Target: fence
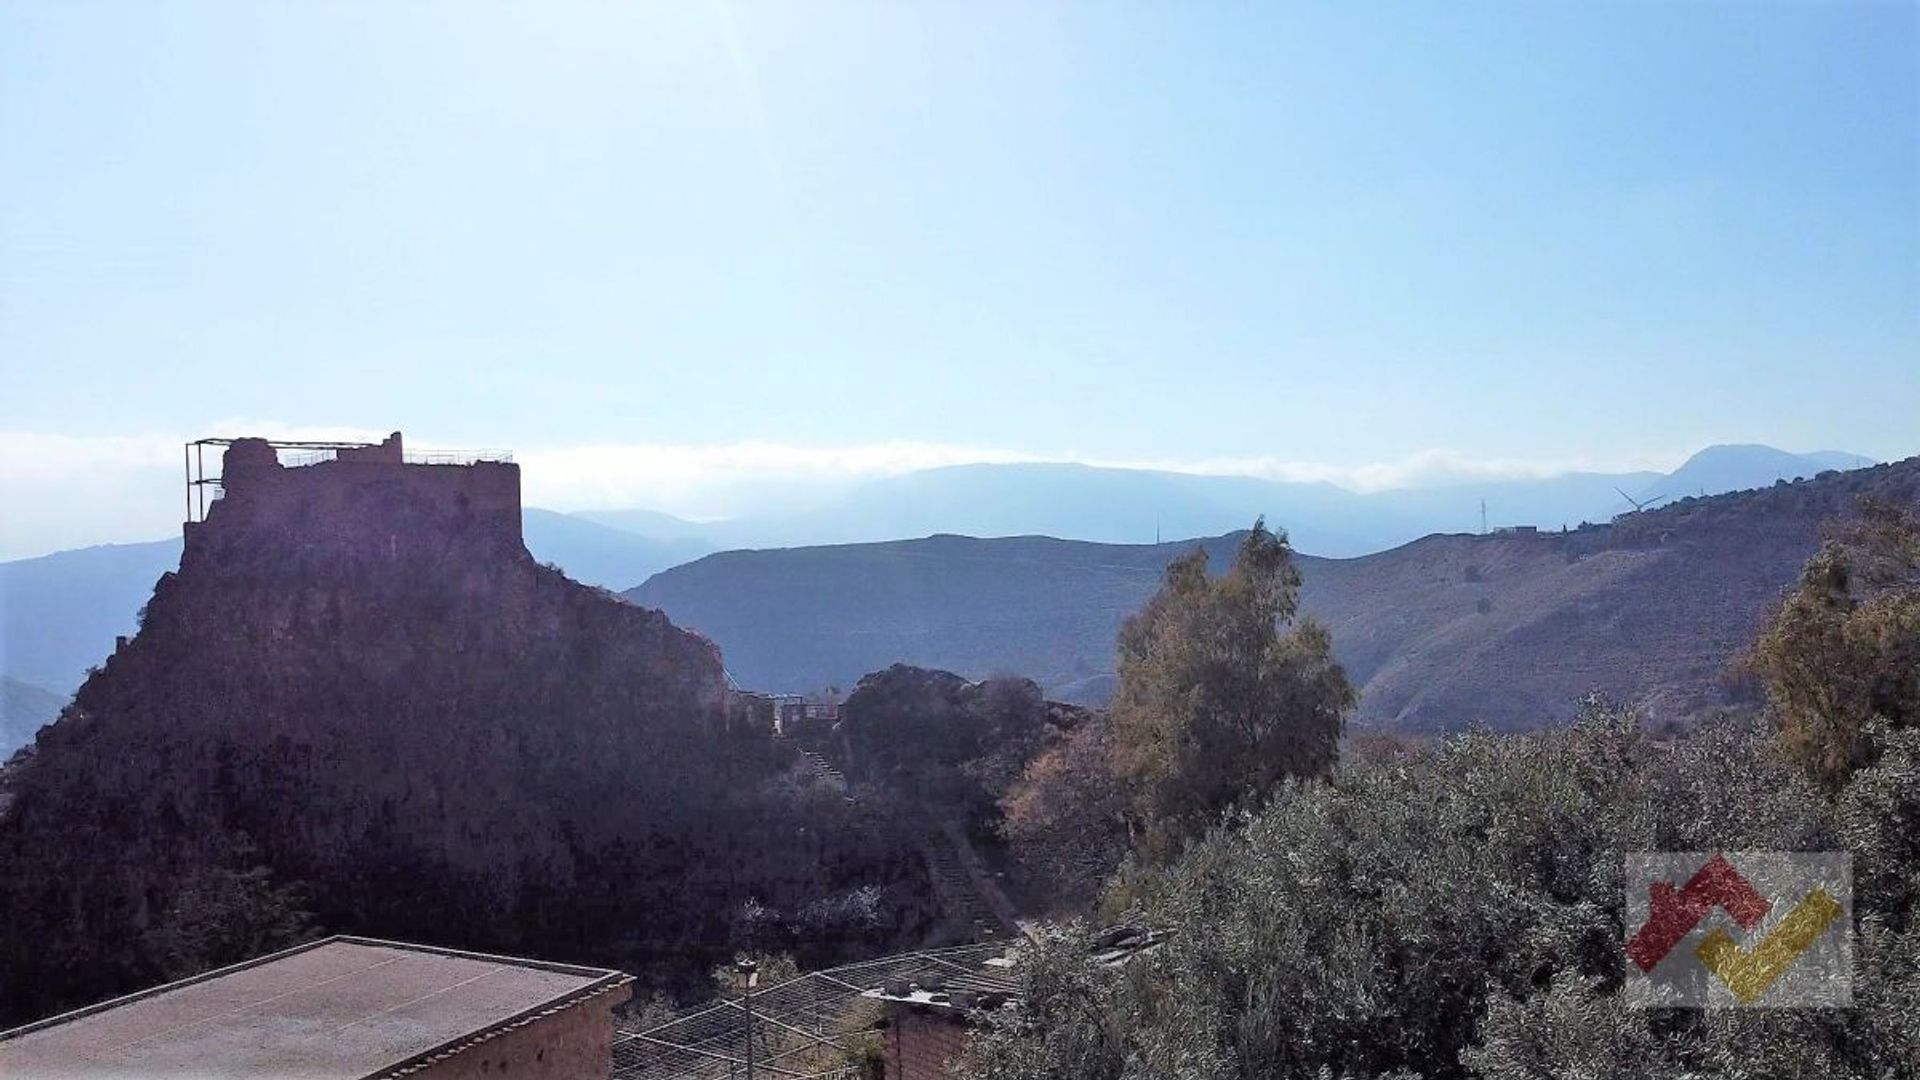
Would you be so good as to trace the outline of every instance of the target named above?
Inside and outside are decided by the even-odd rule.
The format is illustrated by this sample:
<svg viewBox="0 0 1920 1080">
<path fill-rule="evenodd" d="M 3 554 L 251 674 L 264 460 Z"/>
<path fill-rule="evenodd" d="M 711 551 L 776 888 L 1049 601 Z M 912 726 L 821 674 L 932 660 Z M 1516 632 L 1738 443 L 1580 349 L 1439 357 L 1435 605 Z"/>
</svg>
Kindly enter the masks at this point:
<svg viewBox="0 0 1920 1080">
<path fill-rule="evenodd" d="M 874 993 L 891 983 L 930 983 L 936 978 L 953 988 L 1012 995 L 1019 987 L 1010 973 L 985 963 L 1008 952 L 1006 943 L 991 943 L 899 954 L 802 975 L 751 995 L 753 1076 L 770 1080 L 854 1080 L 865 1075 L 859 1060 L 885 1011 L 885 1002 Z M 614 1036 L 614 1080 L 731 1080 L 745 1075 L 748 1045 L 748 1014 L 740 1001 L 729 999 L 702 1006 L 664 1023 L 642 1029 L 621 1027 Z"/>
<path fill-rule="evenodd" d="M 405 464 L 426 465 L 470 465 L 484 462 L 495 463 L 512 463 L 513 457 L 510 451 L 495 449 L 457 451 L 405 451 L 401 458 Z M 285 467 L 306 467 L 338 459 L 340 451 L 336 449 L 319 449 L 296 452 L 281 452 L 279 462 Z"/>
</svg>

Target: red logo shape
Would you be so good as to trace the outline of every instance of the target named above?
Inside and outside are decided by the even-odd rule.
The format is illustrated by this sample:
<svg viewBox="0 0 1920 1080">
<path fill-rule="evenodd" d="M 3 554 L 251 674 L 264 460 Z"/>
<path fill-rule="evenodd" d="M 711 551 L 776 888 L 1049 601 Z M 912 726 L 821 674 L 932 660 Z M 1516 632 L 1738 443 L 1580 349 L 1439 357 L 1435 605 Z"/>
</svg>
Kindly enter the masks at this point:
<svg viewBox="0 0 1920 1080">
<path fill-rule="evenodd" d="M 1649 918 L 1627 943 L 1626 953 L 1643 971 L 1650 972 L 1716 906 L 1726 911 L 1743 929 L 1752 930 L 1765 916 L 1772 905 L 1720 854 L 1715 854 L 1677 891 L 1670 882 L 1661 881 L 1650 884 Z"/>
</svg>

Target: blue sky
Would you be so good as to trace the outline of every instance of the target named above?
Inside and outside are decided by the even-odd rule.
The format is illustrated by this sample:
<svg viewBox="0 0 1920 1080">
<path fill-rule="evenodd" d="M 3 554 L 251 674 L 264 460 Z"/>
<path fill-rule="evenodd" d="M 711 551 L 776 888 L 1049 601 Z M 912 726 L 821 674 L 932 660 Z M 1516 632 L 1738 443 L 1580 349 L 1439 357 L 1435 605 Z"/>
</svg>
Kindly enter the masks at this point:
<svg viewBox="0 0 1920 1080">
<path fill-rule="evenodd" d="M 1730 440 L 1901 457 L 1920 451 L 1920 11 L 1909 3 L 1137 4 L 113 4 L 0 4 L 0 495 L 41 500 L 117 468 L 132 492 L 181 438 L 212 433 L 406 430 L 417 442 L 515 448 L 529 463 L 529 494 L 552 504 L 653 504 L 687 513 L 726 512 L 712 496 L 745 477 L 874 472 L 959 460 L 1068 459 L 1331 477 L 1672 464 L 1699 445 Z M 142 504 L 46 513 L 0 546 L 35 547 L 60 520 L 103 539 L 162 534 L 175 517 Z"/>
</svg>

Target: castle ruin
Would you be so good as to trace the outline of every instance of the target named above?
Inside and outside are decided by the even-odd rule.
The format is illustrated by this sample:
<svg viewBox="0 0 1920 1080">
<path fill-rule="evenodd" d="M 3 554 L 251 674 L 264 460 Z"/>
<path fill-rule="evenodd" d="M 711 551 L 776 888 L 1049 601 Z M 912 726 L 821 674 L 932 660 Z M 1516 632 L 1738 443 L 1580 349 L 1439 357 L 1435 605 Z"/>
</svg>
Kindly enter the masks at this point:
<svg viewBox="0 0 1920 1080">
<path fill-rule="evenodd" d="M 189 551 L 209 521 L 223 529 L 263 530 L 308 539 L 366 540 L 397 533 L 403 519 L 411 526 L 430 524 L 436 531 L 522 545 L 519 468 L 505 452 L 408 453 L 398 431 L 379 443 L 285 442 L 252 437 L 203 439 L 186 445 L 187 515 L 183 530 Z M 218 474 L 207 471 L 207 450 L 219 452 Z"/>
</svg>

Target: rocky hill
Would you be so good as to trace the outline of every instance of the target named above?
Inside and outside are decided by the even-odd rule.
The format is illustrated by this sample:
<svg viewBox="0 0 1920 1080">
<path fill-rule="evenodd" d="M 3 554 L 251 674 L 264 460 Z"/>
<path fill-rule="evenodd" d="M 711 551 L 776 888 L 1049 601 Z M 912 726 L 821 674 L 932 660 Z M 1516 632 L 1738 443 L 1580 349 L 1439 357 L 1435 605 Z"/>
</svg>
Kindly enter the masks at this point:
<svg viewBox="0 0 1920 1080">
<path fill-rule="evenodd" d="M 1567 717 L 1577 697 L 1594 690 L 1643 705 L 1654 718 L 1681 718 L 1740 694 L 1727 666 L 1818 544 L 1822 523 L 1849 511 L 1863 494 L 1920 503 L 1920 459 L 1675 504 L 1569 532 L 1432 536 L 1390 551 L 1354 559 L 1301 558 L 1305 609 L 1331 627 L 1338 656 L 1362 691 L 1359 717 L 1364 723 L 1418 730 L 1450 729 L 1476 722 L 1516 728 Z M 1152 593 L 1165 562 L 1192 544 L 1106 545 L 1027 537 L 993 540 L 938 536 L 916 541 L 717 554 L 659 574 L 625 595 L 713 638 L 725 650 L 731 671 L 743 684 L 779 690 L 850 681 L 895 661 L 953 670 L 971 677 L 1014 672 L 1036 678 L 1051 696 L 1097 702 L 1110 688 L 1114 639 L 1122 620 Z M 1199 541 L 1224 566 L 1236 537 Z"/>
<path fill-rule="evenodd" d="M 0 563 L 0 677 L 10 677 L 53 691 L 65 699 L 82 682 L 88 670 L 111 652 L 116 636 L 133 633 L 135 617 L 160 575 L 180 566 L 181 540 L 177 537 L 143 543 L 102 545 Z M 522 513 L 525 545 L 538 561 L 556 565 L 575 581 L 617 589 L 631 587 L 651 574 L 713 550 L 694 540 L 646 538 L 569 515 L 528 507 Z M 11 744 L 0 743 L 0 757 L 11 751 Z"/>
<path fill-rule="evenodd" d="M 848 821 L 825 820 L 786 778 L 789 761 L 729 698 L 717 649 L 656 612 L 621 602 L 536 563 L 521 543 L 517 473 L 512 465 L 422 466 L 346 460 L 282 469 L 265 445 L 243 440 L 227 452 L 226 494 L 188 535 L 179 570 L 159 581 L 137 634 L 86 681 L 70 708 L 0 778 L 8 804 L 0 820 L 0 1021 L 102 996 L 256 952 L 314 927 L 629 964 L 672 963 L 699 973 L 728 945 L 729 915 L 750 894 L 772 908 L 826 896 L 847 880 L 911 878 L 854 845 L 820 846 Z"/>
</svg>

